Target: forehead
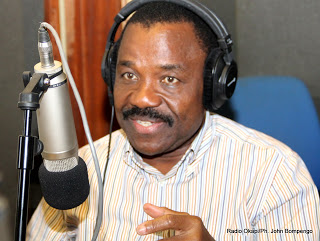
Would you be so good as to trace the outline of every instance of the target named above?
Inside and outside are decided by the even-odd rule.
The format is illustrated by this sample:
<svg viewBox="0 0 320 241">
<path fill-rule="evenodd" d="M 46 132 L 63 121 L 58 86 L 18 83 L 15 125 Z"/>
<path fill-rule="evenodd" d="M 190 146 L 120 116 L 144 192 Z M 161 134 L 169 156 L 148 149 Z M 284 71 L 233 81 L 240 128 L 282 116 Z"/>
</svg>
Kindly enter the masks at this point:
<svg viewBox="0 0 320 241">
<path fill-rule="evenodd" d="M 122 37 L 118 58 L 125 57 L 141 58 L 146 55 L 149 59 L 152 58 L 167 60 L 178 60 L 182 58 L 186 60 L 191 60 L 196 59 L 204 53 L 196 36 L 194 28 L 191 23 L 183 22 L 178 23 L 156 23 L 147 27 L 139 23 L 134 23 L 128 25 Z"/>
</svg>

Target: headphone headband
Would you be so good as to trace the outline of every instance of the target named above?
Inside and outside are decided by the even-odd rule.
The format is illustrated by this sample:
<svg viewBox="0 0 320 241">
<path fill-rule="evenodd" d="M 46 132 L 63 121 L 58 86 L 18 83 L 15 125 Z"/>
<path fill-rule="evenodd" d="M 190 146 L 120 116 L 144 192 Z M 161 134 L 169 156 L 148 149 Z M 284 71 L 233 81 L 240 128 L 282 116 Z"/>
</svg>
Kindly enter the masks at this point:
<svg viewBox="0 0 320 241">
<path fill-rule="evenodd" d="M 233 59 L 232 52 L 232 46 L 233 42 L 226 28 L 222 22 L 214 13 L 201 3 L 194 0 L 162 0 L 162 2 L 169 2 L 183 7 L 194 13 L 200 17 L 213 31 L 217 36 L 218 43 L 220 48 L 225 54 L 225 58 L 226 63 L 230 64 Z M 159 0 L 133 0 L 123 7 L 113 20 L 115 21 L 112 26 L 107 39 L 107 43 L 106 50 L 108 50 L 114 42 L 115 35 L 118 28 L 120 24 L 124 21 L 134 12 L 143 6 L 149 3 L 154 2 L 159 2 Z"/>
</svg>

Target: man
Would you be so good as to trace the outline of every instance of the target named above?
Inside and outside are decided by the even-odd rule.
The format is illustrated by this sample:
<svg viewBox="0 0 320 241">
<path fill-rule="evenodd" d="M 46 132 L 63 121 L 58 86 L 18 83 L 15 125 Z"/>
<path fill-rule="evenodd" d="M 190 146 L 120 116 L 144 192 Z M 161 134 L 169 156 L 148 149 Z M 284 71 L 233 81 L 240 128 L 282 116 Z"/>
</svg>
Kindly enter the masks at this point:
<svg viewBox="0 0 320 241">
<path fill-rule="evenodd" d="M 209 49 L 215 47 L 212 40 L 214 36 L 196 15 L 178 6 L 168 3 L 152 3 L 138 10 L 128 23 L 123 33 L 118 47 L 114 91 L 114 102 L 117 119 L 122 129 L 112 134 L 110 159 L 104 180 L 104 214 L 98 240 L 268 240 L 316 240 L 319 236 L 319 199 L 317 191 L 304 164 L 298 155 L 283 144 L 259 132 L 244 127 L 232 121 L 207 111 L 203 103 L 203 73 L 205 62 Z M 97 211 L 97 182 L 94 172 L 93 162 L 89 148 L 83 147 L 79 154 L 87 163 L 91 190 L 87 201 L 78 207 L 67 211 L 56 210 L 50 207 L 42 200 L 28 227 L 28 240 L 90 240 L 93 233 Z M 101 169 L 105 171 L 108 145 L 108 136 L 95 142 Z"/>
</svg>

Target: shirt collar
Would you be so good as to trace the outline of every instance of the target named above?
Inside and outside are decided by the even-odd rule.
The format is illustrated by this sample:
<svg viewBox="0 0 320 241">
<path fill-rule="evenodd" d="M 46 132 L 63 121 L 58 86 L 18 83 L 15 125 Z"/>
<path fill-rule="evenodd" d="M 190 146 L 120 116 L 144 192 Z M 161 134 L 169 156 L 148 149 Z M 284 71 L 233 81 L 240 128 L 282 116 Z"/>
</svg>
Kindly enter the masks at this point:
<svg viewBox="0 0 320 241">
<path fill-rule="evenodd" d="M 206 111 L 205 115 L 205 119 L 204 123 L 195 139 L 193 141 L 190 147 L 183 158 L 185 158 L 186 154 L 188 154 L 191 150 L 192 154 L 192 158 L 188 158 L 190 159 L 188 161 L 190 165 L 195 159 L 198 155 L 199 151 L 203 149 L 204 148 L 203 143 L 204 137 L 207 136 L 207 133 L 211 126 L 210 116 L 210 112 Z"/>
</svg>

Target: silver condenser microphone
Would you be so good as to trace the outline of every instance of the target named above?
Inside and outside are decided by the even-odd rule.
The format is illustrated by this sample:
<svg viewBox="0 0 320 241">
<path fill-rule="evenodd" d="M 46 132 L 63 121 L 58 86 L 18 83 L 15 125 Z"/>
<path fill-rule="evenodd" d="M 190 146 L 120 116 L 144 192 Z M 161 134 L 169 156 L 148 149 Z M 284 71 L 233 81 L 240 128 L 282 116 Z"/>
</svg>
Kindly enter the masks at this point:
<svg viewBox="0 0 320 241">
<path fill-rule="evenodd" d="M 41 26 L 38 32 L 38 47 L 40 58 L 40 62 L 34 66 L 35 73 L 46 73 L 50 79 L 50 86 L 40 99 L 40 107 L 37 111 L 37 118 L 39 134 L 39 139 L 44 143 L 44 148 L 42 155 L 44 160 L 39 170 L 39 175 L 40 183 L 43 195 L 48 204 L 55 208 L 64 210 L 76 207 L 85 201 L 89 193 L 89 184 L 86 164 L 78 155 L 78 145 L 68 87 L 67 78 L 63 70 L 61 62 L 53 60 L 52 46 L 48 32 Z"/>
</svg>

